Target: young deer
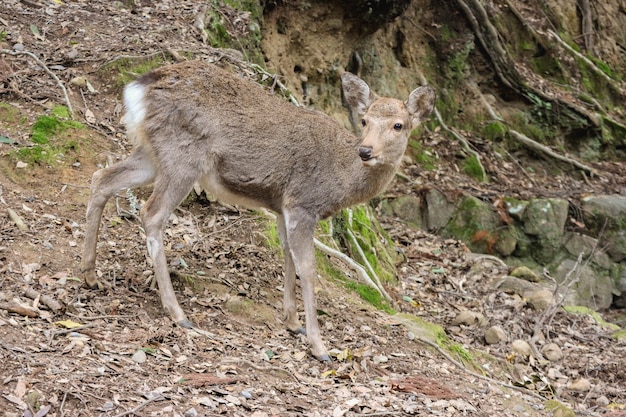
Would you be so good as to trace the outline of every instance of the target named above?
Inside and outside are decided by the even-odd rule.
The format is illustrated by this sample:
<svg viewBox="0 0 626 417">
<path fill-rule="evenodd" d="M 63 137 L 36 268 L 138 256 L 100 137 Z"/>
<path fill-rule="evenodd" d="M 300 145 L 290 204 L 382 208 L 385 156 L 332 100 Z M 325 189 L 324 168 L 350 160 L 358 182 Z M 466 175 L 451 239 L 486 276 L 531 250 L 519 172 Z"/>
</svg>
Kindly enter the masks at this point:
<svg viewBox="0 0 626 417">
<path fill-rule="evenodd" d="M 208 192 L 228 203 L 271 209 L 277 213 L 277 227 L 285 258 L 284 307 L 286 326 L 292 332 L 306 333 L 313 355 L 320 360 L 330 360 L 321 338 L 316 312 L 314 289 L 315 280 L 314 231 L 317 222 L 346 207 L 366 201 L 381 192 L 393 177 L 405 150 L 410 131 L 433 110 L 435 95 L 433 87 L 425 86 L 413 91 L 406 102 L 376 96 L 360 78 L 347 72 L 342 75 L 343 91 L 348 104 L 362 114 L 363 138 L 359 139 L 323 113 L 295 107 L 257 85 L 210 64 L 194 61 L 162 67 L 140 77 L 125 88 L 126 123 L 129 137 L 136 143 L 133 153 L 122 162 L 94 173 L 86 218 L 86 236 L 81 268 L 86 284 L 92 288 L 103 287 L 95 275 L 96 243 L 101 216 L 107 200 L 120 190 L 153 183 L 153 192 L 140 213 L 147 237 L 147 249 L 152 260 L 163 306 L 178 324 L 186 328 L 193 327 L 178 303 L 169 276 L 163 242 L 163 233 L 170 214 L 188 194 L 196 180 Z M 298 319 L 295 288 L 296 276 L 300 277 L 305 310 L 306 330 Z"/>
</svg>

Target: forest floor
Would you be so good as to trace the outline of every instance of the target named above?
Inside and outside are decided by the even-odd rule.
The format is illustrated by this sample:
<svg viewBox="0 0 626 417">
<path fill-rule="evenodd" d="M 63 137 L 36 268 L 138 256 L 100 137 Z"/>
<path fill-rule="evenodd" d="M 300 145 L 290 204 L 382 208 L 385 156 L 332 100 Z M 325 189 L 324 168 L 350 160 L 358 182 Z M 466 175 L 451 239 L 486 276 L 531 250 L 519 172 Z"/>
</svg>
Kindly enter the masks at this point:
<svg viewBox="0 0 626 417">
<path fill-rule="evenodd" d="M 406 259 L 398 268 L 399 284 L 389 288 L 397 314 L 376 310 L 336 278 L 320 276 L 317 294 L 323 337 L 334 356 L 333 363 L 319 363 L 308 354 L 305 337 L 292 335 L 282 327 L 282 256 L 265 234 L 272 220 L 262 213 L 197 200 L 185 202 L 171 217 L 166 234 L 168 260 L 178 299 L 190 319 L 212 336 L 179 328 L 163 313 L 158 293 L 148 287 L 152 272 L 140 223 L 131 215 L 127 196 L 121 195 L 105 211 L 98 249 L 98 272 L 114 286 L 105 292 L 85 289 L 77 277 L 84 232 L 84 218 L 91 174 L 108 159 L 122 159 L 129 151 L 120 121 L 120 87 L 112 82 L 110 64 L 129 57 L 167 55 L 158 51 L 194 51 L 199 57 L 213 54 L 192 28 L 199 1 L 186 0 L 170 7 L 168 1 L 132 12 L 111 1 L 85 5 L 8 1 L 0 19 L 13 38 L 0 46 L 10 49 L 15 43 L 43 58 L 64 81 L 84 76 L 94 88 L 71 84 L 69 96 L 84 127 L 57 132 L 59 140 L 72 145 L 45 164 L 21 164 L 15 151 L 28 145 L 32 125 L 48 104 L 65 102 L 57 84 L 27 56 L 0 58 L 0 83 L 13 86 L 0 92 L 0 136 L 17 143 L 0 143 L 0 307 L 0 322 L 0 416 L 283 416 L 429 415 L 446 416 L 546 416 L 555 415 L 626 416 L 626 342 L 612 337 L 614 328 L 589 316 L 556 311 L 550 316 L 531 308 L 523 298 L 497 289 L 497 282 L 509 272 L 506 266 L 491 257 L 473 257 L 461 243 L 411 229 L 391 218 L 381 220 Z M 450 193 L 458 189 L 489 200 L 501 195 L 561 197 L 575 204 L 584 193 L 613 194 L 626 192 L 625 164 L 614 162 L 594 165 L 600 175 L 587 179 L 564 166 L 556 175 L 551 161 L 521 159 L 521 154 L 502 159 L 485 152 L 491 184 L 478 184 L 460 173 L 455 161 L 461 147 L 434 131 L 426 139 L 442 163 L 432 171 L 408 164 L 401 169 L 410 182 L 398 177 L 387 193 L 391 196 L 434 186 Z M 562 349 L 562 358 L 551 362 L 513 352 L 511 340 L 531 340 L 539 322 L 542 337 L 535 341 L 539 348 L 553 342 Z M 493 324 L 504 328 L 508 341 L 486 345 L 483 331 Z M 473 325 L 454 324 L 458 312 L 466 310 L 482 313 L 486 320 Z M 606 321 L 625 327 L 624 310 L 602 312 Z M 26 223 L 21 231 L 7 214 L 9 208 Z M 149 188 L 135 192 L 140 201 L 148 197 Z M 442 351 L 423 341 L 440 342 Z M 336 267 L 349 271 L 335 259 Z"/>
</svg>

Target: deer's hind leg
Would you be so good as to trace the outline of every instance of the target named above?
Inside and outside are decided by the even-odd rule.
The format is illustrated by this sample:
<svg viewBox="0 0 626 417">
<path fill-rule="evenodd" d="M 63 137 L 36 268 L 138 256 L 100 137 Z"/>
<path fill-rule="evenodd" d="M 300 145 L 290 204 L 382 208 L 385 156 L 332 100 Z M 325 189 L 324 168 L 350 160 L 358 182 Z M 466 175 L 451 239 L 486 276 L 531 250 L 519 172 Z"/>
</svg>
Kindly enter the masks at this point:
<svg viewBox="0 0 626 417">
<path fill-rule="evenodd" d="M 142 222 L 147 236 L 147 251 L 153 261 L 155 274 L 163 307 L 174 321 L 182 327 L 187 328 L 193 328 L 192 324 L 186 317 L 176 298 L 168 270 L 163 241 L 163 233 L 169 217 L 173 211 L 189 193 L 198 176 L 197 171 L 190 169 L 181 169 L 175 166 L 165 166 L 156 176 L 153 192 L 141 211 Z"/>
<path fill-rule="evenodd" d="M 284 295 L 283 308 L 285 316 L 285 325 L 288 330 L 293 333 L 305 333 L 305 330 L 298 318 L 296 300 L 296 272 L 288 242 L 285 218 L 282 214 L 277 214 L 277 229 L 284 255 L 285 261 L 285 274 L 283 286 L 284 288 Z"/>
<path fill-rule="evenodd" d="M 149 149 L 140 145 L 128 158 L 110 167 L 98 170 L 92 175 L 91 193 L 87 208 L 85 240 L 81 262 L 80 271 L 84 278 L 86 285 L 92 288 L 103 288 L 104 284 L 99 281 L 95 273 L 95 264 L 98 234 L 101 219 L 104 208 L 109 199 L 119 191 L 128 188 L 138 187 L 150 183 L 154 176 L 154 170 Z"/>
</svg>

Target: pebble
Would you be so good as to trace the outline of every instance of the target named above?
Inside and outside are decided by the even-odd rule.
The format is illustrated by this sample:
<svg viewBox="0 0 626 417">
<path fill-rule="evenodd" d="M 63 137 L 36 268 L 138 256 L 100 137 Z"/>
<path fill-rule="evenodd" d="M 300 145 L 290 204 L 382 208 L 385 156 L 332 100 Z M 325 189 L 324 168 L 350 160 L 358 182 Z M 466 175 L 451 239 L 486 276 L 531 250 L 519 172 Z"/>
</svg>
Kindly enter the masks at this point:
<svg viewBox="0 0 626 417">
<path fill-rule="evenodd" d="M 542 348 L 541 351 L 545 358 L 552 362 L 560 360 L 563 356 L 562 350 L 561 349 L 557 344 L 553 343 L 549 343 Z"/>
<path fill-rule="evenodd" d="M 580 378 L 568 384 L 568 388 L 573 391 L 587 391 L 591 389 L 591 385 L 590 381 L 584 378 Z"/>
<path fill-rule="evenodd" d="M 135 362 L 135 363 L 140 364 L 145 362 L 147 358 L 145 351 L 141 350 L 137 350 L 131 359 Z"/>
<path fill-rule="evenodd" d="M 458 325 L 462 324 L 470 326 L 475 325 L 482 325 L 486 323 L 486 320 L 483 314 L 478 312 L 474 312 L 469 310 L 464 310 L 457 315 L 453 321 L 453 325 Z"/>
<path fill-rule="evenodd" d="M 484 335 L 486 344 L 496 344 L 503 341 L 507 341 L 508 337 L 507 333 L 499 326 L 493 326 L 486 330 Z"/>
<path fill-rule="evenodd" d="M 198 416 L 198 412 L 192 407 L 184 413 L 184 417 L 196 417 Z"/>
<path fill-rule="evenodd" d="M 536 310 L 542 311 L 548 308 L 551 304 L 553 300 L 553 296 L 552 292 L 546 289 L 541 289 L 531 292 L 526 295 L 527 303 Z"/>
<path fill-rule="evenodd" d="M 515 339 L 511 344 L 511 349 L 518 355 L 523 357 L 527 357 L 531 356 L 532 352 L 532 350 L 529 344 L 525 341 L 519 339 Z"/>
<path fill-rule="evenodd" d="M 600 406 L 608 406 L 610 403 L 609 399 L 606 396 L 602 395 L 596 399 L 596 404 Z"/>
<path fill-rule="evenodd" d="M 525 266 L 520 266 L 511 271 L 510 275 L 517 278 L 521 278 L 527 281 L 534 282 L 540 282 L 540 280 L 536 273 L 529 268 Z"/>
</svg>

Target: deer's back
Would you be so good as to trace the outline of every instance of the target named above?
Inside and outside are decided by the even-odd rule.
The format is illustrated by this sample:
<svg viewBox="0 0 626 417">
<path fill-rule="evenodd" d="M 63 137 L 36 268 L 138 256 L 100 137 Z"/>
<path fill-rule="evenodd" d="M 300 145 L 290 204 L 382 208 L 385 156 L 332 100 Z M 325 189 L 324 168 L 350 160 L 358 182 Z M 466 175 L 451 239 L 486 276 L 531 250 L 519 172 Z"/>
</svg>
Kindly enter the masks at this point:
<svg viewBox="0 0 626 417">
<path fill-rule="evenodd" d="M 139 78 L 136 83 L 143 88 L 145 109 L 144 132 L 138 141 L 152 147 L 158 165 L 174 170 L 183 168 L 204 176 L 203 185 L 218 196 L 226 196 L 225 200 L 249 205 L 264 206 L 277 211 L 290 202 L 324 214 L 335 210 L 346 191 L 341 189 L 342 181 L 352 181 L 356 171 L 362 170 L 357 150 L 359 140 L 328 116 L 322 113 L 296 107 L 253 83 L 210 64 L 194 61 L 160 68 Z"/>
</svg>

